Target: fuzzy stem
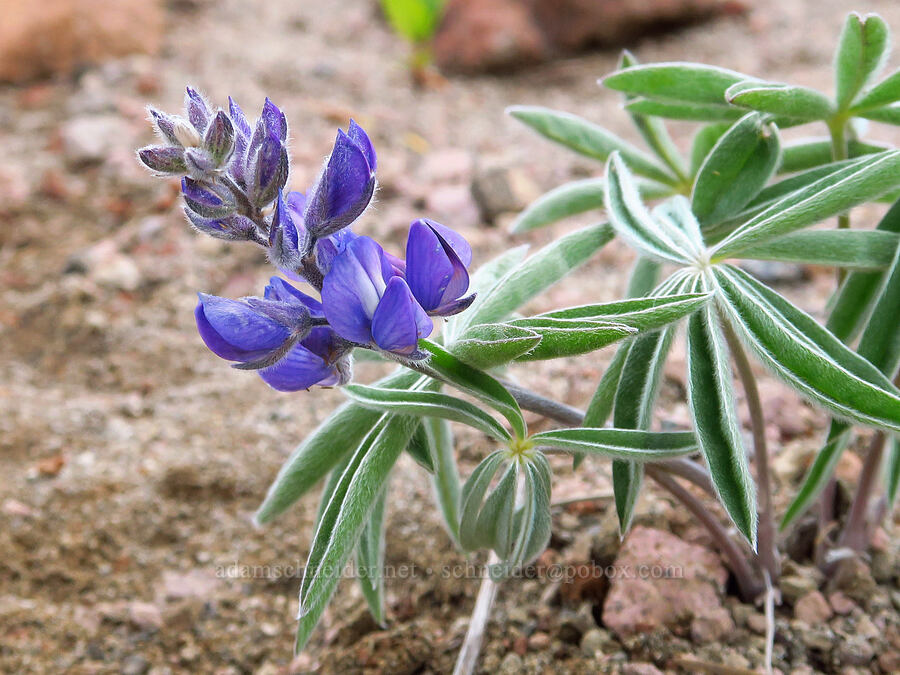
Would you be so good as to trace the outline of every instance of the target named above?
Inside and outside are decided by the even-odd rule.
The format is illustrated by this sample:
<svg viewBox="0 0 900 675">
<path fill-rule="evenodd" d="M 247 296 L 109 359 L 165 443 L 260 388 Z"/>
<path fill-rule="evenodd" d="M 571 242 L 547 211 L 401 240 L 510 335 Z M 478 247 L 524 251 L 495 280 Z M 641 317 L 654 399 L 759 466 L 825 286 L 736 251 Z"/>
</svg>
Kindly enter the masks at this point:
<svg viewBox="0 0 900 675">
<path fill-rule="evenodd" d="M 780 573 L 780 562 L 777 549 L 776 533 L 770 476 L 769 458 L 765 434 L 765 420 L 756 380 L 746 353 L 732 327 L 727 321 L 722 321 L 724 333 L 743 387 L 750 418 L 754 448 L 754 461 L 758 491 L 759 506 L 758 547 L 760 563 L 767 572 L 771 581 L 776 582 Z"/>
<path fill-rule="evenodd" d="M 884 432 L 877 432 L 872 439 L 862 467 L 857 487 L 847 520 L 838 542 L 839 547 L 849 548 L 855 551 L 862 551 L 867 545 L 871 529 L 868 519 L 869 503 L 875 487 L 882 461 L 886 438 Z"/>
<path fill-rule="evenodd" d="M 708 530 L 725 557 L 736 578 L 742 594 L 747 599 L 754 599 L 762 592 L 763 587 L 756 577 L 743 550 L 729 535 L 726 530 L 709 509 L 670 475 L 673 466 L 685 466 L 684 462 L 698 469 L 694 463 L 686 460 L 671 460 L 664 462 L 645 462 L 645 471 L 653 480 L 666 489 L 687 508 Z M 584 413 L 578 409 L 546 398 L 518 386 L 505 383 L 507 388 L 522 408 L 566 424 L 579 425 L 584 417 Z"/>
</svg>

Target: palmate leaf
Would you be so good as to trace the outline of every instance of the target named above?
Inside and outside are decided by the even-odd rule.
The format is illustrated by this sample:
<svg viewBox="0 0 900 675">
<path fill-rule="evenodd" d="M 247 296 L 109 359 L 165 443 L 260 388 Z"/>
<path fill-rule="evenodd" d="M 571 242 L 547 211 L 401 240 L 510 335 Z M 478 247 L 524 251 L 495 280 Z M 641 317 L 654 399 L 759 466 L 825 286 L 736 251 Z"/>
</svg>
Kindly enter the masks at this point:
<svg viewBox="0 0 900 675">
<path fill-rule="evenodd" d="M 898 69 L 864 94 L 851 109 L 851 112 L 858 113 L 863 111 L 882 107 L 900 100 L 900 69 Z"/>
<path fill-rule="evenodd" d="M 900 185 L 900 151 L 891 151 L 858 159 L 849 166 L 785 197 L 734 231 L 710 251 L 714 262 L 728 258 L 753 245 L 768 241 L 818 222 L 843 212 L 856 205 L 873 199 Z"/>
<path fill-rule="evenodd" d="M 900 398 L 896 389 L 880 371 L 868 361 L 848 348 L 817 322 L 773 291 L 753 279 L 744 272 L 731 266 L 717 266 L 715 270 L 715 278 L 721 293 L 721 307 L 731 323 L 764 364 L 799 392 L 838 417 L 886 430 L 900 430 Z"/>
<path fill-rule="evenodd" d="M 604 204 L 604 188 L 605 182 L 603 178 L 588 178 L 567 183 L 554 189 L 540 197 L 519 214 L 512 224 L 510 230 L 514 233 L 522 233 L 548 225 L 568 217 L 596 209 L 602 209 Z"/>
<path fill-rule="evenodd" d="M 754 549 L 756 545 L 757 515 L 755 491 L 747 460 L 747 454 L 743 444 L 735 403 L 732 378 L 727 349 L 713 308 L 708 306 L 689 318 L 687 335 L 688 373 L 688 399 L 700 447 L 706 460 L 714 487 L 729 516 Z"/>
<path fill-rule="evenodd" d="M 462 486 L 461 495 L 460 519 L 458 528 L 460 546 L 466 551 L 473 551 L 483 547 L 492 545 L 490 541 L 485 541 L 478 527 L 479 515 L 491 482 L 504 460 L 505 452 L 498 449 L 483 459 Z"/>
<path fill-rule="evenodd" d="M 540 447 L 571 452 L 583 452 L 615 459 L 622 459 L 639 462 L 656 461 L 682 456 L 696 452 L 698 448 L 697 438 L 693 432 L 657 432 L 628 428 L 585 428 L 581 427 L 540 432 L 532 436 L 533 442 Z"/>
<path fill-rule="evenodd" d="M 382 415 L 354 404 L 344 404 L 336 409 L 332 414 L 304 439 L 282 466 L 265 499 L 254 517 L 258 525 L 268 522 L 283 512 L 318 482 L 349 452 L 356 448 Z M 421 380 L 421 375 L 402 369 L 378 381 L 377 386 L 389 388 L 408 389 Z"/>
<path fill-rule="evenodd" d="M 612 154 L 607 167 L 606 204 L 612 226 L 617 235 L 639 251 L 641 255 L 663 261 L 684 265 L 689 263 L 694 245 L 683 231 L 677 228 L 667 227 L 667 223 L 660 223 L 652 217 L 642 202 L 630 172 L 617 154 Z"/>
<path fill-rule="evenodd" d="M 889 28 L 882 18 L 874 14 L 862 16 L 852 11 L 848 16 L 839 40 L 835 61 L 836 99 L 839 109 L 846 109 L 856 97 L 880 71 L 886 61 L 890 47 Z"/>
<path fill-rule="evenodd" d="M 692 177 L 695 177 L 706 158 L 709 153 L 716 144 L 723 134 L 731 128 L 731 124 L 727 123 L 714 123 L 705 125 L 699 129 L 693 137 L 690 154 L 690 172 Z"/>
<path fill-rule="evenodd" d="M 842 230 L 818 230 L 796 232 L 777 239 L 750 247 L 740 252 L 737 257 L 745 259 L 770 260 L 795 263 L 822 265 L 867 270 L 883 269 L 890 265 L 900 240 L 898 234 L 884 231 Z"/>
<path fill-rule="evenodd" d="M 509 324 L 481 324 L 468 329 L 448 347 L 451 353 L 475 368 L 486 369 L 506 364 L 533 350 L 541 340 L 541 335 L 529 329 Z"/>
<path fill-rule="evenodd" d="M 353 400 L 364 407 L 387 413 L 425 417 L 433 417 L 462 423 L 472 427 L 502 442 L 508 441 L 511 437 L 508 431 L 490 415 L 474 404 L 439 392 L 394 390 L 350 384 L 343 387 L 344 393 Z"/>
<path fill-rule="evenodd" d="M 860 112 L 859 116 L 870 120 L 893 125 L 900 125 L 900 104 L 894 104 Z"/>
<path fill-rule="evenodd" d="M 300 592 L 300 613 L 296 642 L 298 652 L 304 647 L 336 587 L 342 571 L 353 551 L 383 489 L 389 473 L 400 453 L 407 443 L 414 430 L 414 420 L 400 416 L 390 416 L 383 424 L 373 429 L 348 464 L 332 497 L 314 536 Z"/>
<path fill-rule="evenodd" d="M 423 468 L 429 473 L 433 474 L 435 470 L 432 454 L 424 426 L 421 421 L 416 427 L 410 440 L 406 448 L 407 453 Z"/>
<path fill-rule="evenodd" d="M 506 563 L 508 570 L 514 570 L 532 561 L 547 547 L 551 534 L 551 516 L 550 509 L 551 487 L 551 471 L 549 463 L 543 453 L 535 452 L 533 457 L 524 464 L 524 497 L 522 506 L 516 510 L 513 521 L 513 531 L 516 535 L 511 553 Z"/>
<path fill-rule="evenodd" d="M 509 316 L 523 304 L 551 286 L 585 262 L 600 248 L 610 241 L 614 235 L 611 226 L 605 224 L 587 227 L 565 235 L 545 247 L 521 263 L 510 268 L 508 272 L 487 290 L 479 294 L 469 309 L 458 315 L 452 325 L 452 332 L 448 337 L 448 344 L 470 326 L 501 321 Z"/>
<path fill-rule="evenodd" d="M 664 184 L 672 184 L 677 182 L 677 177 L 673 175 L 653 158 L 610 132 L 578 116 L 537 106 L 513 106 L 506 109 L 507 113 L 530 127 L 547 138 L 588 157 L 602 161 L 606 161 L 612 152 L 619 152 L 635 173 Z"/>
<path fill-rule="evenodd" d="M 707 155 L 697 174 L 693 189 L 691 205 L 694 215 L 704 225 L 719 222 L 737 213 L 756 197 L 774 173 L 780 158 L 780 143 L 777 130 L 773 125 L 765 123 L 758 113 L 750 113 L 742 118 L 721 136 Z"/>
<path fill-rule="evenodd" d="M 703 64 L 680 62 L 671 62 L 628 67 L 618 71 L 600 80 L 601 84 L 607 87 L 627 94 L 665 101 L 689 104 L 705 104 L 723 107 L 727 107 L 724 98 L 725 91 L 734 84 L 751 78 L 741 73 Z"/>
<path fill-rule="evenodd" d="M 744 111 L 739 108 L 726 104 L 677 102 L 665 100 L 637 97 L 625 103 L 625 108 L 629 113 L 666 118 L 676 120 L 703 122 L 730 122 L 739 119 Z"/>
<path fill-rule="evenodd" d="M 486 373 L 468 365 L 435 343 L 422 339 L 419 345 L 431 355 L 420 368 L 431 376 L 441 380 L 460 390 L 472 395 L 501 413 L 508 421 L 516 436 L 523 439 L 527 437 L 527 429 L 518 404 L 502 384 Z"/>
</svg>

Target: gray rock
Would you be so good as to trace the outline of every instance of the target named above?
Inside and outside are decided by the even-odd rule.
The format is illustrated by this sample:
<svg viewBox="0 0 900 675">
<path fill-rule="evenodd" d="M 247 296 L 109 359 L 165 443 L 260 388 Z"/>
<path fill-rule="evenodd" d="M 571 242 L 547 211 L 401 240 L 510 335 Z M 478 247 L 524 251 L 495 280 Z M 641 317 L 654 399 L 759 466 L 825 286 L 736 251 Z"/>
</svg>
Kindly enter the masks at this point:
<svg viewBox="0 0 900 675">
<path fill-rule="evenodd" d="M 150 664 L 143 656 L 137 655 L 133 655 L 124 659 L 122 663 L 121 675 L 143 675 L 148 672 L 150 668 Z"/>
<path fill-rule="evenodd" d="M 128 134 L 128 128 L 123 120 L 113 115 L 82 115 L 69 120 L 61 127 L 61 135 L 63 155 L 67 164 L 73 167 L 102 163 L 119 141 Z"/>
<path fill-rule="evenodd" d="M 495 166 L 476 170 L 471 186 L 472 195 L 478 206 L 483 219 L 488 222 L 492 222 L 501 214 L 511 212 L 519 212 L 539 196 L 540 192 L 529 176 L 520 169 Z"/>
<path fill-rule="evenodd" d="M 499 668 L 500 675 L 515 675 L 521 672 L 523 667 L 523 663 L 521 657 L 513 652 L 509 652 L 503 659 Z"/>
</svg>

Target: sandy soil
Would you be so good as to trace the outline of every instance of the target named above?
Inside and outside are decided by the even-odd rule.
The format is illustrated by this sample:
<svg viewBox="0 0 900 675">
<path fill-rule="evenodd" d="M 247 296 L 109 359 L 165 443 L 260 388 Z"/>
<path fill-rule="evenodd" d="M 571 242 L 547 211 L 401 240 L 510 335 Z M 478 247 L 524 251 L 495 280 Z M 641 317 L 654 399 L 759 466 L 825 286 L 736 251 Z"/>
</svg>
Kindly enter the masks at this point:
<svg viewBox="0 0 900 675">
<path fill-rule="evenodd" d="M 595 79 L 615 67 L 616 52 L 596 53 L 560 61 L 509 76 L 450 80 L 442 89 L 414 90 L 404 67 L 405 47 L 382 25 L 370 0 L 335 3 L 267 2 L 248 10 L 246 1 L 224 0 L 172 11 L 164 55 L 156 59 L 131 58 L 86 72 L 77 81 L 0 89 L 0 144 L 8 193 L 0 235 L 0 596 L 0 672 L 152 672 L 283 673 L 291 662 L 298 579 L 224 578 L 216 572 L 231 565 L 300 565 L 305 558 L 316 501 L 312 495 L 264 531 L 252 528 L 250 517 L 291 448 L 343 398 L 336 390 L 282 396 L 209 354 L 196 335 L 191 312 L 197 290 L 235 297 L 259 292 L 270 271 L 258 251 L 203 239 L 190 233 L 177 208 L 173 186 L 151 179 L 133 162 L 133 148 L 151 141 L 142 117 L 145 102 L 177 110 L 185 83 L 193 83 L 221 103 L 229 93 L 253 110 L 266 94 L 284 108 L 292 125 L 293 186 L 304 190 L 331 144 L 335 128 L 351 114 L 370 131 L 379 153 L 381 190 L 378 203 L 360 226 L 398 247 L 413 216 L 431 214 L 471 237 L 479 264 L 514 242 L 503 228 L 483 225 L 467 191 L 474 162 L 519 168 L 542 190 L 600 168 L 545 143 L 502 114 L 506 104 L 530 103 L 571 110 L 634 138 L 615 95 L 598 89 Z M 431 574 L 388 582 L 389 629 L 377 630 L 366 617 L 356 586 L 345 583 L 309 649 L 292 667 L 327 672 L 450 672 L 479 583 Z M 640 60 L 702 60 L 769 77 L 829 88 L 831 48 L 849 4 L 844 0 L 760 0 L 751 14 L 632 45 Z M 558 636 L 561 612 L 589 611 L 600 601 L 592 590 L 548 598 L 544 580 L 511 581 L 503 588 L 481 661 L 486 672 L 595 672 L 601 665 Z M 389 501 L 388 563 L 428 566 L 463 563 L 439 524 L 424 473 L 405 457 L 394 474 Z M 535 309 L 614 298 L 621 291 L 631 255 L 614 243 L 568 281 L 533 303 Z M 609 354 L 605 352 L 570 364 L 546 364 L 521 374 L 533 387 L 577 405 L 585 404 Z M 666 663 L 672 652 L 694 650 L 684 639 L 658 634 L 612 650 L 622 654 L 601 667 L 613 671 L 626 661 Z M 552 548 L 562 557 L 610 513 L 558 509 Z M 560 463 L 555 495 L 562 498 L 608 490 L 608 467 L 598 462 L 576 474 Z M 70 119 L 87 115 L 102 133 L 103 163 L 77 167 Z M 702 539 L 687 519 L 649 490 L 641 517 Z M 832 278 L 824 273 L 786 291 L 809 308 L 819 308 Z M 711 647 L 709 658 L 733 651 L 749 669 L 760 666 L 758 636 Z M 773 385 L 801 422 L 794 441 L 812 446 L 819 417 Z M 664 417 L 685 420 L 680 368 L 673 367 L 664 392 Z M 471 467 L 489 450 L 486 440 L 461 430 L 457 444 L 463 467 Z M 879 12 L 900 31 L 900 3 L 878 0 L 855 8 Z M 806 653 L 782 646 L 775 662 L 784 672 L 808 663 Z M 520 238 L 536 246 L 551 240 L 549 231 Z M 358 377 L 373 378 L 379 368 L 363 364 Z M 678 141 L 685 144 L 689 127 L 677 126 Z"/>
</svg>

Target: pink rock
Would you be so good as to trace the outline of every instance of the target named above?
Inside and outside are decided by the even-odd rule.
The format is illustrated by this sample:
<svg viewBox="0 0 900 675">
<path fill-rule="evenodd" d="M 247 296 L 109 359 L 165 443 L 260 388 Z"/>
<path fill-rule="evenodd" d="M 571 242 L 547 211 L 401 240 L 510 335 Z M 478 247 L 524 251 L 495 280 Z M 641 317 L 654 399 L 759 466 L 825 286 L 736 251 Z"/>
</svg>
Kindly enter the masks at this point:
<svg viewBox="0 0 900 675">
<path fill-rule="evenodd" d="M 853 609 L 857 606 L 855 602 L 848 597 L 847 595 L 840 591 L 832 592 L 828 597 L 829 603 L 836 614 L 841 615 L 846 615 L 851 613 Z"/>
<path fill-rule="evenodd" d="M 139 628 L 146 629 L 153 629 L 157 630 L 162 628 L 164 623 L 161 611 L 155 604 L 136 601 L 130 603 L 128 607 L 128 616 L 130 621 Z"/>
<path fill-rule="evenodd" d="M 163 9 L 161 0 L 44 0 L 40 2 L 24 2 L 20 0 L 0 0 L 0 81 L 21 82 L 40 77 L 69 74 L 79 67 L 134 53 L 154 53 L 160 48 L 163 32 Z"/>
<path fill-rule="evenodd" d="M 833 613 L 830 605 L 822 593 L 818 591 L 813 591 L 800 598 L 796 603 L 794 609 L 795 618 L 812 626 L 820 624 L 830 619 Z"/>
<path fill-rule="evenodd" d="M 630 663 L 623 665 L 620 671 L 622 675 L 663 675 L 661 671 L 653 665 L 649 663 Z"/>
<path fill-rule="evenodd" d="M 611 580 L 610 589 L 603 607 L 603 623 L 619 636 L 626 636 L 643 631 L 650 631 L 663 626 L 675 626 L 700 617 L 708 617 L 711 621 L 700 628 L 701 634 L 707 634 L 723 623 L 721 597 L 727 577 L 727 572 L 716 554 L 708 549 L 698 545 L 686 543 L 668 532 L 644 527 L 635 527 L 627 537 L 614 563 L 616 572 Z"/>
<path fill-rule="evenodd" d="M 176 600 L 192 597 L 206 599 L 211 596 L 220 584 L 219 579 L 204 570 L 194 569 L 187 572 L 171 571 L 164 571 L 159 591 L 164 600 Z"/>
<path fill-rule="evenodd" d="M 730 613 L 723 606 L 708 611 L 693 619 L 690 630 L 692 639 L 699 644 L 706 644 L 720 641 L 727 635 L 734 631 L 735 625 Z"/>
</svg>

